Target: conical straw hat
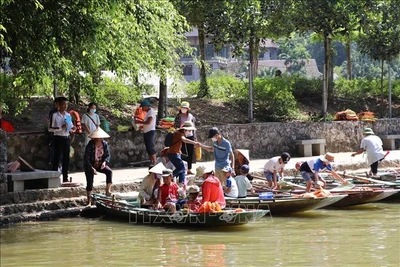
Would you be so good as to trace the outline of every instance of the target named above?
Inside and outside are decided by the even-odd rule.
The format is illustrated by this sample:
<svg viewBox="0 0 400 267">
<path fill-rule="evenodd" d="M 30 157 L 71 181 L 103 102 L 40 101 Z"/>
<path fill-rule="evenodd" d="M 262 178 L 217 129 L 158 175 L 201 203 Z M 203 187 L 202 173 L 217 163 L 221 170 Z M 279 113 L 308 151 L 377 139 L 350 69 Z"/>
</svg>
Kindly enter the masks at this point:
<svg viewBox="0 0 400 267">
<path fill-rule="evenodd" d="M 240 153 L 249 161 L 250 161 L 249 154 L 249 150 L 243 149 L 235 149 Z"/>
<path fill-rule="evenodd" d="M 98 128 L 88 135 L 88 137 L 92 139 L 101 138 L 108 138 L 110 137 L 104 130 L 99 127 Z"/>
<path fill-rule="evenodd" d="M 166 169 L 162 162 L 161 162 L 159 163 L 150 169 L 149 172 L 158 174 L 162 174 L 164 172 L 162 171 Z"/>
</svg>

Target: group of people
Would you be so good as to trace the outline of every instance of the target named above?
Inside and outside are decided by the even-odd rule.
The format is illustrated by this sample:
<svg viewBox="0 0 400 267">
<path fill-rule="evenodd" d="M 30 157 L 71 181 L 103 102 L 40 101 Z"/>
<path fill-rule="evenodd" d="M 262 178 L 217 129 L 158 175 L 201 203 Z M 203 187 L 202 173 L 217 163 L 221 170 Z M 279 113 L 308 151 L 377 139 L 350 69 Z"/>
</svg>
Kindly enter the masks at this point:
<svg viewBox="0 0 400 267">
<path fill-rule="evenodd" d="M 100 120 L 99 116 L 96 112 L 97 107 L 96 103 L 89 103 L 87 107 L 87 112 L 83 114 L 81 123 L 85 134 L 85 151 L 83 164 L 87 183 L 86 192 L 87 190 L 87 201 L 90 202 L 90 195 L 93 188 L 93 181 L 94 177 L 98 172 L 106 174 L 106 194 L 111 195 L 112 175 L 112 169 L 108 166 L 110 159 L 110 152 L 108 144 L 104 139 L 110 137 L 104 130 L 100 128 Z M 48 131 L 53 134 L 51 139 L 52 153 L 52 169 L 57 171 L 60 170 L 60 161 L 61 163 L 61 170 L 64 183 L 68 181 L 68 176 L 70 153 L 70 135 L 75 132 L 77 128 L 74 124 L 71 114 L 67 112 L 68 104 L 67 98 L 58 96 L 55 100 L 55 107 L 49 113 L 49 118 Z"/>
<path fill-rule="evenodd" d="M 195 124 L 196 119 L 190 112 L 190 106 L 188 102 L 182 102 L 175 120 L 175 126 L 176 130 L 173 134 L 170 146 L 163 149 L 159 158 L 157 158 L 154 146 L 156 117 L 149 101 L 145 100 L 140 103 L 146 114 L 142 121 L 145 146 L 153 168 L 149 169 L 149 174 L 143 181 L 141 191 L 141 198 L 143 203 L 152 203 L 171 210 L 182 207 L 188 201 L 182 201 L 187 192 L 190 200 L 196 201 L 195 194 L 199 194 L 200 189 L 195 187 L 186 188 L 186 175 L 191 173 L 194 156 L 194 148 L 199 147 L 214 153 L 215 165 L 213 170 L 205 170 L 202 176 L 205 182 L 202 187 L 202 203 L 207 202 L 217 203 L 222 208 L 225 204 L 225 197 L 241 198 L 246 196 L 248 190 L 252 190 L 248 153 L 238 149 L 233 151 L 231 143 L 223 136 L 218 128 L 212 127 L 208 132 L 208 138 L 212 140 L 212 145 L 208 146 L 197 141 Z M 97 105 L 89 102 L 87 112 L 82 117 L 82 124 L 85 134 L 85 142 L 84 167 L 87 184 L 86 188 L 88 203 L 90 202 L 90 195 L 93 188 L 93 178 L 98 172 L 106 174 L 106 195 L 111 195 L 112 171 L 108 165 L 110 160 L 110 152 L 108 144 L 104 139 L 110 136 L 100 128 L 100 119 L 96 112 Z M 70 147 L 70 134 L 76 130 L 76 126 L 72 122 L 71 115 L 67 112 L 68 102 L 63 96 L 55 99 L 55 109 L 49 113 L 49 131 L 53 133 L 54 155 L 52 163 L 54 170 L 58 170 L 60 161 L 62 165 L 63 182 L 68 182 L 68 171 Z M 303 178 L 306 183 L 306 191 L 310 192 L 313 182 L 320 182 L 321 187 L 325 187 L 326 182 L 318 173 L 324 170 L 328 171 L 336 178 L 345 182 L 333 169 L 331 164 L 334 160 L 334 155 L 329 152 L 320 157 L 296 164 L 296 168 L 300 171 Z M 360 149 L 351 155 L 354 156 L 366 152 L 372 175 L 377 174 L 378 164 L 385 156 L 382 147 L 382 142 L 369 127 L 362 132 L 365 136 L 361 142 Z M 268 182 L 268 186 L 272 189 L 279 189 L 278 180 L 282 179 L 285 166 L 291 158 L 289 153 L 284 152 L 279 156 L 273 157 L 267 161 L 264 167 L 265 178 Z M 194 203 L 188 207 L 199 207 Z M 172 178 L 177 177 L 177 184 Z"/>
</svg>

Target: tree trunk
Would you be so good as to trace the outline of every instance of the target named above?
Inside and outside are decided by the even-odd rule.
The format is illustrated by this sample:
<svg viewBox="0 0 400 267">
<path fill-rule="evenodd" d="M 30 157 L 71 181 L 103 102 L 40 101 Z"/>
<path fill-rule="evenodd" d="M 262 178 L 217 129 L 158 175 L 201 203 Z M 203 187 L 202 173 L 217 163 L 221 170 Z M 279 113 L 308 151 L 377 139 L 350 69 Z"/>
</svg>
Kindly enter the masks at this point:
<svg viewBox="0 0 400 267">
<path fill-rule="evenodd" d="M 383 117 L 384 115 L 384 109 L 385 111 L 384 104 L 384 89 L 383 85 L 384 73 L 384 60 L 381 60 L 381 99 L 380 116 Z"/>
<path fill-rule="evenodd" d="M 251 66 L 252 79 L 258 75 L 258 62 L 259 50 L 259 46 L 260 38 L 256 37 L 251 37 L 249 43 L 249 59 Z"/>
<path fill-rule="evenodd" d="M 159 121 L 163 118 L 167 116 L 166 106 L 167 94 L 167 79 L 160 78 L 159 87 L 159 97 L 158 108 L 157 121 Z"/>
<path fill-rule="evenodd" d="M 209 96 L 209 90 L 207 82 L 206 72 L 206 68 L 205 63 L 206 65 L 205 50 L 205 38 L 204 25 L 203 23 L 199 23 L 198 28 L 199 41 L 200 59 L 200 80 L 199 97 L 205 97 Z"/>
<path fill-rule="evenodd" d="M 324 119 L 326 119 L 327 110 L 328 96 L 329 81 L 330 65 L 330 47 L 329 40 L 328 36 L 324 33 L 323 35 L 324 37 L 324 51 L 325 55 L 324 70 L 324 84 L 323 89 L 322 114 Z"/>
<path fill-rule="evenodd" d="M 351 41 L 349 35 L 346 41 L 346 51 L 347 69 L 347 79 L 350 80 L 352 79 L 352 71 L 351 54 Z"/>
</svg>

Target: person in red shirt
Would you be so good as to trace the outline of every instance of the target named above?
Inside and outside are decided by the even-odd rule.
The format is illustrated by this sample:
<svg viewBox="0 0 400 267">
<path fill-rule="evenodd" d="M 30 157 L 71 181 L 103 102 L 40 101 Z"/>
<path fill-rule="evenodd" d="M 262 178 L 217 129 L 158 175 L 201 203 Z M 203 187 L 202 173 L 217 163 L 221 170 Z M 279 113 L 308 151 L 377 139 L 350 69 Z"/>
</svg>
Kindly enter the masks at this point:
<svg viewBox="0 0 400 267">
<path fill-rule="evenodd" d="M 191 185 L 193 186 L 189 186 L 187 191 L 189 195 L 187 202 L 184 204 L 184 208 L 186 208 L 193 212 L 195 212 L 200 208 L 201 204 L 201 203 L 198 198 L 199 192 L 200 192 L 200 188 L 196 185 Z"/>
<path fill-rule="evenodd" d="M 159 208 L 163 208 L 167 211 L 173 213 L 176 211 L 176 202 L 177 202 L 179 198 L 178 191 L 179 187 L 176 183 L 172 181 L 172 173 L 173 173 L 171 169 L 164 169 L 162 175 L 163 179 L 163 183 L 160 187 L 159 192 Z"/>
<path fill-rule="evenodd" d="M 221 208 L 224 208 L 226 205 L 222 186 L 219 179 L 218 178 L 214 176 L 214 171 L 210 169 L 205 169 L 202 177 L 205 179 L 202 186 L 202 205 L 206 202 L 214 202 L 218 203 Z"/>
</svg>

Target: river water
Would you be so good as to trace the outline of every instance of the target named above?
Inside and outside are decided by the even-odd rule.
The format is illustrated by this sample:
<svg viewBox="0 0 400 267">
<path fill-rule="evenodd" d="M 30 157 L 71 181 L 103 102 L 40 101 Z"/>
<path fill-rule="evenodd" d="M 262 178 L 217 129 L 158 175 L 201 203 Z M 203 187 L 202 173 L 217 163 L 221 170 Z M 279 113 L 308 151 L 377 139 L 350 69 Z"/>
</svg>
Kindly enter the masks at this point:
<svg viewBox="0 0 400 267">
<path fill-rule="evenodd" d="M 400 203 L 376 203 L 335 210 L 315 210 L 289 216 L 273 217 L 265 217 L 260 221 L 243 226 L 209 230 L 183 229 L 169 228 L 145 225 L 134 225 L 127 223 L 102 219 L 73 218 L 47 222 L 24 223 L 1 229 L 1 267 L 10 266 L 182 266 L 361 266 L 400 266 Z"/>
</svg>

